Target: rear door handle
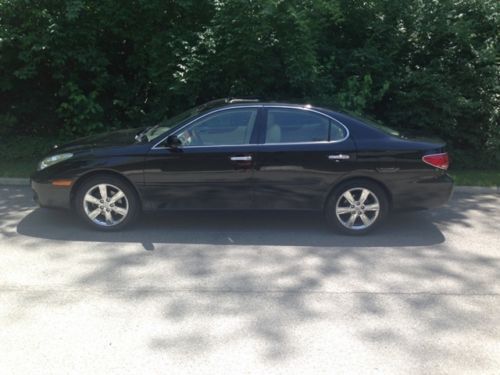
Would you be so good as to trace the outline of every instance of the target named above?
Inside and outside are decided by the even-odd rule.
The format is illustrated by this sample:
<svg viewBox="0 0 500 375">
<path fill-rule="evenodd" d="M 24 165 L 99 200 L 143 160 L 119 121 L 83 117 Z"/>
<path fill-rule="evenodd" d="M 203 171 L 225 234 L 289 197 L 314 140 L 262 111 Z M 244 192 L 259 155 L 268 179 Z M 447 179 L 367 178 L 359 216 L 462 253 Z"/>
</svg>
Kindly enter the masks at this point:
<svg viewBox="0 0 500 375">
<path fill-rule="evenodd" d="M 252 156 L 234 156 L 230 157 L 231 162 L 232 161 L 252 161 Z"/>
<path fill-rule="evenodd" d="M 334 155 L 330 155 L 329 154 L 328 159 L 333 160 L 345 160 L 350 159 L 350 156 L 346 154 L 336 154 Z"/>
</svg>

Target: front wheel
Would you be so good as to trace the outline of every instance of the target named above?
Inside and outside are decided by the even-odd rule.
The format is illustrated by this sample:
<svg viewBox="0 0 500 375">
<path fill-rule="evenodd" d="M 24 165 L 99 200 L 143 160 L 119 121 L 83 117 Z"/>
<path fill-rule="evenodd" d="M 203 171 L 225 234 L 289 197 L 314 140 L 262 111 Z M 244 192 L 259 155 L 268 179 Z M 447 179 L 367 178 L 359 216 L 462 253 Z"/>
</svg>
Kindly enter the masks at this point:
<svg viewBox="0 0 500 375">
<path fill-rule="evenodd" d="M 325 210 L 327 220 L 334 229 L 347 234 L 358 235 L 366 233 L 376 228 L 386 217 L 388 210 L 388 200 L 385 192 L 379 185 L 370 181 L 359 180 L 345 183 L 338 187 L 329 198 Z"/>
<path fill-rule="evenodd" d="M 75 201 L 76 208 L 79 215 L 85 222 L 94 228 L 105 231 L 118 230 L 124 227 L 133 221 L 138 211 L 138 200 L 135 193 L 129 184 L 114 176 L 109 176 L 103 175 L 91 178 L 83 183 L 78 189 L 76 194 Z"/>
</svg>

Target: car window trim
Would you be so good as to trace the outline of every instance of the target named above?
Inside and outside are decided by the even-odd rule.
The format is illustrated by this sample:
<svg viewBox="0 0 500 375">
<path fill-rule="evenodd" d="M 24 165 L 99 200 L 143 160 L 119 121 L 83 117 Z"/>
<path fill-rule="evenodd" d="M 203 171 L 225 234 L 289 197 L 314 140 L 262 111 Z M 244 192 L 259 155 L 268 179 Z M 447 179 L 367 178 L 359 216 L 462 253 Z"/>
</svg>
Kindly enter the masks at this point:
<svg viewBox="0 0 500 375">
<path fill-rule="evenodd" d="M 159 146 L 161 144 L 171 135 L 176 135 L 194 122 L 212 114 L 223 111 L 234 109 L 256 108 L 258 109 L 279 108 L 301 110 L 313 112 L 325 117 L 337 123 L 343 127 L 346 133 L 346 135 L 341 140 L 316 141 L 300 142 L 266 143 L 251 143 L 227 145 L 188 146 L 183 146 L 182 149 L 199 148 L 237 147 L 273 146 L 282 145 L 296 145 L 319 144 L 333 144 L 343 142 L 350 137 L 350 133 L 348 127 L 335 118 L 322 112 L 312 108 L 281 105 L 269 105 L 262 104 L 258 105 L 236 106 L 220 108 L 204 114 L 183 125 L 182 127 L 178 129 L 173 133 L 166 136 L 156 143 L 150 150 L 156 150 L 169 149 L 169 147 Z M 267 118 L 265 123 L 267 126 Z"/>
</svg>

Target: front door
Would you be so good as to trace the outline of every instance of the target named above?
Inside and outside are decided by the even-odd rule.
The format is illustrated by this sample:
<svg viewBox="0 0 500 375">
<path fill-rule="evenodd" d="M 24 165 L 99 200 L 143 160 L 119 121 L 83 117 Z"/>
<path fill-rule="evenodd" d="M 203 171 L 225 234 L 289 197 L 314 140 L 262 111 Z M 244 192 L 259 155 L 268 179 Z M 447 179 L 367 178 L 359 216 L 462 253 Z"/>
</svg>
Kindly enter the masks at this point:
<svg viewBox="0 0 500 375">
<path fill-rule="evenodd" d="M 253 144 L 256 136 L 256 126 L 259 110 L 257 106 L 217 110 L 202 116 L 180 129 L 176 134 L 181 143 L 180 147 L 174 148 L 159 145 L 151 150 L 145 163 L 145 175 L 146 194 L 153 208 L 168 209 L 238 209 L 251 208 L 253 204 L 252 184 L 254 151 L 258 145 Z"/>
</svg>

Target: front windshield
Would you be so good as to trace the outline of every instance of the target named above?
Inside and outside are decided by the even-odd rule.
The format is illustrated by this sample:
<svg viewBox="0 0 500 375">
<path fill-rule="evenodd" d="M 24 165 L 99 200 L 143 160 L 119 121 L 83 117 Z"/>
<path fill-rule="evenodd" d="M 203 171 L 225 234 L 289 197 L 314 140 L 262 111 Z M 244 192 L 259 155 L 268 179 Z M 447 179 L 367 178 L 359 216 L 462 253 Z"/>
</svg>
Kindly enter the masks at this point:
<svg viewBox="0 0 500 375">
<path fill-rule="evenodd" d="M 148 142 L 159 136 L 176 125 L 194 116 L 199 114 L 204 111 L 220 106 L 227 103 L 227 99 L 218 99 L 200 105 L 189 109 L 170 118 L 165 119 L 155 126 L 145 131 L 141 136 L 143 139 L 147 139 Z"/>
</svg>

